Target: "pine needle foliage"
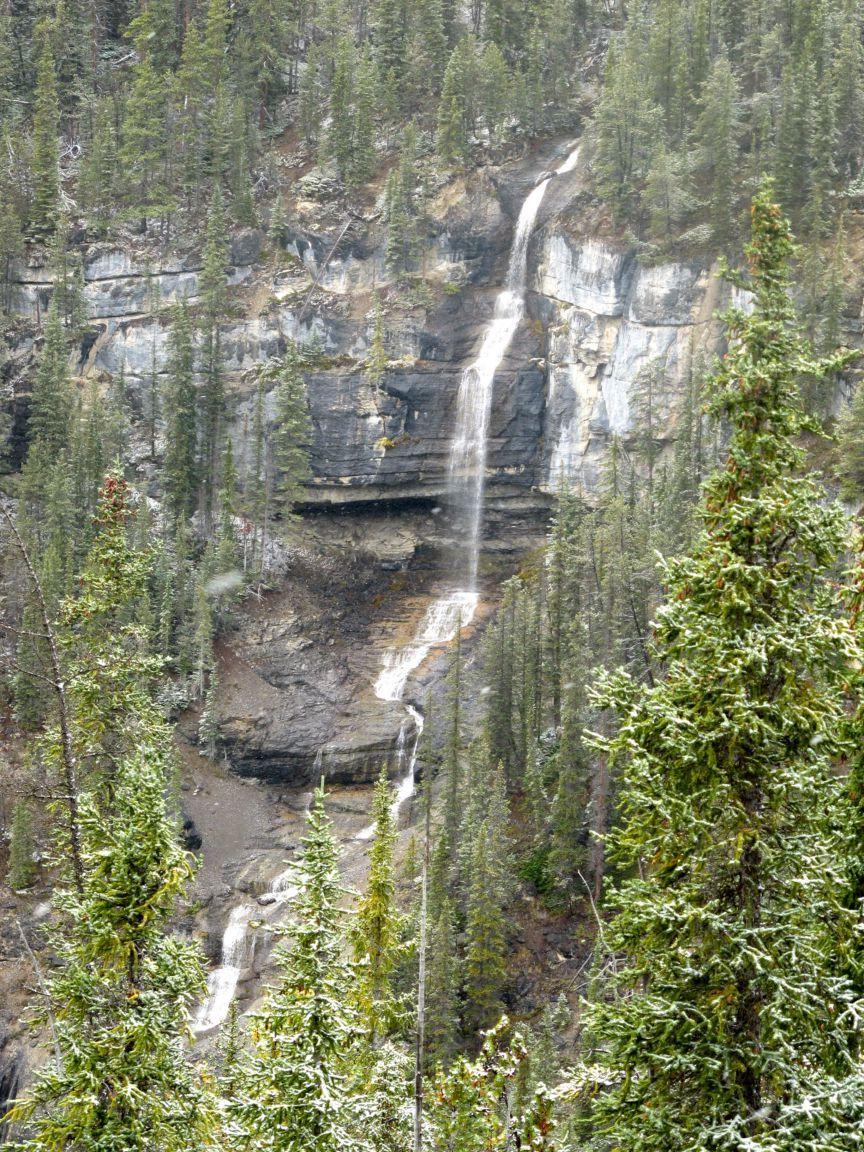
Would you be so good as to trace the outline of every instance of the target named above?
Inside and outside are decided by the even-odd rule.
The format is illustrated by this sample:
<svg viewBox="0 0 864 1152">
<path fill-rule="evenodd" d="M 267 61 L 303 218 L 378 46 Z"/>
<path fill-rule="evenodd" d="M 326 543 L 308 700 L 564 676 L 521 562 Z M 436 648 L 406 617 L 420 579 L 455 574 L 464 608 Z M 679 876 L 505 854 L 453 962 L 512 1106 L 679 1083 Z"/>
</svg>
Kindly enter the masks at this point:
<svg viewBox="0 0 864 1152">
<path fill-rule="evenodd" d="M 242 1076 L 242 1091 L 232 1107 L 232 1131 L 239 1147 L 272 1152 L 339 1152 L 352 1146 L 348 1132 L 347 1075 L 351 1045 L 356 1033 L 355 1018 L 345 998 L 350 979 L 344 952 L 343 915 L 339 905 L 343 893 L 338 872 L 337 850 L 325 811 L 323 783 L 315 793 L 298 868 L 300 891 L 295 903 L 297 915 L 290 943 L 281 943 L 275 956 L 280 979 L 268 992 L 263 1009 L 251 1015 L 252 1052 Z"/>
<path fill-rule="evenodd" d="M 6 880 L 9 887 L 16 891 L 29 888 L 37 879 L 37 870 L 34 861 L 34 841 L 30 808 L 26 801 L 20 799 L 15 806 L 12 818 L 8 866 Z"/>
<path fill-rule="evenodd" d="M 550 1100 L 544 1086 L 539 1086 L 520 1113 L 515 1107 L 519 1078 L 529 1054 L 521 1034 L 512 1035 L 509 1019 L 504 1015 L 494 1028 L 485 1033 L 481 1050 L 475 1059 L 461 1055 L 448 1070 L 438 1069 L 431 1098 L 430 1121 L 433 1148 L 442 1152 L 495 1152 L 513 1148 L 531 1152 L 552 1152 L 555 1134 Z"/>
<path fill-rule="evenodd" d="M 609 951 L 626 958 L 587 1020 L 596 1066 L 582 1069 L 582 1087 L 593 1097 L 587 1125 L 604 1146 L 644 1152 L 744 1150 L 751 1152 L 837 1152 L 858 1146 L 864 1109 L 855 992 L 837 956 L 848 948 L 855 921 L 845 907 L 845 789 L 834 769 L 841 740 L 844 692 L 860 654 L 830 574 L 847 536 L 843 513 L 803 471 L 799 433 L 813 426 L 798 404 L 798 384 L 841 366 L 843 354 L 818 362 L 799 331 L 788 295 L 788 262 L 794 250 L 789 228 L 766 183 L 753 202 L 748 278 L 733 278 L 753 294 L 753 312 L 733 311 L 727 318 L 730 346 L 713 379 L 713 408 L 732 428 L 728 460 L 703 488 L 700 533 L 690 554 L 663 567 L 668 602 L 657 617 L 655 644 L 666 674 L 653 685 L 637 686 L 621 672 L 603 677 L 597 701 L 618 713 L 618 734 L 595 742 L 622 771 L 621 824 L 610 837 L 610 855 L 627 878 L 609 895 L 613 916 L 604 940 Z"/>
<path fill-rule="evenodd" d="M 190 1152 L 210 1146 L 213 1112 L 210 1094 L 185 1055 L 190 1005 L 206 986 L 198 948 L 169 933 L 168 925 L 193 873 L 189 857 L 178 844 L 176 822 L 166 810 L 166 787 L 172 771 L 172 731 L 153 707 L 146 707 L 138 655 L 118 641 L 111 649 L 113 687 L 109 702 L 96 706 L 105 682 L 88 665 L 107 663 L 91 644 L 89 628 L 105 625 L 105 606 L 139 584 L 140 560 L 125 543 L 129 491 L 122 480 L 109 477 L 101 494 L 96 539 L 81 577 L 79 597 L 65 605 L 61 618 L 74 694 L 75 739 L 90 748 L 88 783 L 79 798 L 81 883 L 74 883 L 64 836 L 54 847 L 62 877 L 53 900 L 59 918 L 51 941 L 59 961 L 48 982 L 46 1011 L 55 1039 L 55 1056 L 36 1075 L 27 1097 L 16 1104 L 10 1118 L 23 1123 L 27 1136 L 19 1147 L 30 1152 L 153 1152 Z M 107 739 L 124 691 L 137 708 L 136 724 L 125 742 Z M 55 733 L 49 728 L 43 743 L 50 764 Z"/>
<path fill-rule="evenodd" d="M 396 832 L 392 794 L 386 771 L 383 767 L 374 792 L 373 807 L 375 833 L 370 852 L 369 869 L 365 892 L 359 902 L 351 934 L 357 970 L 355 993 L 360 1014 L 371 1043 L 397 1028 L 405 1013 L 404 1005 L 395 998 L 392 983 L 396 967 L 401 953 L 405 919 L 396 906 L 396 887 L 393 860 Z"/>
</svg>

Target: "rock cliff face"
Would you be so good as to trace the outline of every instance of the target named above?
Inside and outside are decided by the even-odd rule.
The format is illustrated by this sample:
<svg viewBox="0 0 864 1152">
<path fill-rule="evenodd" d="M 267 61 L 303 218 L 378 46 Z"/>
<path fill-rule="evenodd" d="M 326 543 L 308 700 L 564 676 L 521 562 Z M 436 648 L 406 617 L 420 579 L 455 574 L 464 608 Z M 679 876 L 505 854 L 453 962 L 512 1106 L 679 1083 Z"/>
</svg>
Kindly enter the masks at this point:
<svg viewBox="0 0 864 1152">
<path fill-rule="evenodd" d="M 542 171 L 559 163 L 568 146 L 560 143 L 510 169 L 486 169 L 437 189 L 428 199 L 428 224 L 414 282 L 396 287 L 386 272 L 381 218 L 352 219 L 331 259 L 326 259 L 346 222 L 330 217 L 327 229 L 316 227 L 317 205 L 298 201 L 278 247 L 257 229 L 232 236 L 230 273 L 232 316 L 221 330 L 232 436 L 241 472 L 249 455 L 256 366 L 285 350 L 287 340 L 314 341 L 323 355 L 307 382 L 314 433 L 308 526 L 294 553 L 285 591 L 249 613 L 223 647 L 222 730 L 232 763 L 239 771 L 289 782 L 309 779 L 317 750 L 324 746 L 329 773 L 343 779 L 369 779 L 392 749 L 403 712 L 370 694 L 382 648 L 413 626 L 425 587 L 447 582 L 447 508 L 440 515 L 460 374 L 477 349 L 504 276 L 518 207 Z M 711 317 L 721 299 L 707 267 L 679 263 L 642 268 L 631 251 L 579 234 L 582 178 L 578 167 L 551 185 L 529 249 L 529 293 L 526 316 L 495 379 L 488 457 L 487 575 L 504 556 L 540 539 L 551 492 L 565 476 L 591 496 L 610 437 L 632 432 L 632 386 L 654 363 L 663 369 L 657 397 L 661 435 L 673 438 L 677 397 L 696 357 L 709 351 L 719 336 Z M 194 251 L 174 256 L 103 245 L 86 252 L 83 287 L 91 320 L 75 367 L 81 376 L 103 380 L 123 374 L 131 410 L 143 418 L 157 400 L 166 368 L 170 306 L 182 298 L 196 304 L 201 258 Z M 32 342 L 53 288 L 44 268 L 26 267 L 19 276 L 15 306 L 25 322 L 18 353 Z M 383 303 L 389 368 L 377 385 L 363 371 L 371 339 L 376 291 Z M 151 495 L 159 495 L 141 436 L 139 459 Z M 14 380 L 19 429 L 28 391 L 24 377 Z"/>
<path fill-rule="evenodd" d="M 459 376 L 479 340 L 503 275 L 518 203 L 542 165 L 542 156 L 513 171 L 480 172 L 470 183 L 447 187 L 432 202 L 417 288 L 396 290 L 389 282 L 383 259 L 383 229 L 379 221 L 352 224 L 330 263 L 323 263 L 333 237 L 297 227 L 281 249 L 268 252 L 262 232 L 246 229 L 233 237 L 229 275 L 236 318 L 223 325 L 222 344 L 232 403 L 232 435 L 242 458 L 253 392 L 251 369 L 284 350 L 286 339 L 316 340 L 333 365 L 310 374 L 308 393 L 315 434 L 310 504 L 437 498 L 442 493 Z M 595 240 L 574 240 L 569 231 L 578 218 L 581 179 L 578 170 L 557 182 L 554 203 L 541 223 L 532 248 L 529 313 L 496 380 L 489 453 L 490 497 L 515 489 L 549 491 L 562 473 L 580 477 L 590 494 L 607 437 L 627 434 L 631 424 L 629 390 L 641 371 L 654 360 L 665 366 L 667 430 L 670 434 L 676 387 L 688 372 L 694 353 L 711 341 L 715 292 L 707 269 L 689 264 L 639 268 L 632 253 Z M 85 295 L 91 322 L 77 368 L 82 376 L 108 377 L 123 372 L 133 410 L 148 412 L 150 391 L 165 373 L 170 306 L 182 298 L 197 300 L 200 261 L 194 253 L 171 258 L 102 246 L 88 253 L 84 267 Z M 390 368 L 380 386 L 371 385 L 361 371 L 371 338 L 373 286 L 383 294 Z M 18 313 L 37 322 L 50 300 L 51 280 L 44 268 L 23 268 L 14 300 Z"/>
<path fill-rule="evenodd" d="M 548 335 L 548 353 L 544 400 L 543 443 L 535 475 L 535 484 L 547 491 L 555 488 L 561 477 L 578 478 L 587 492 L 595 490 L 605 446 L 612 434 L 626 439 L 633 429 L 632 393 L 641 375 L 657 366 L 656 416 L 662 439 L 674 438 L 676 402 L 696 358 L 705 358 L 717 347 L 720 331 L 713 317 L 722 293 L 710 270 L 696 265 L 673 263 L 641 268 L 630 253 L 596 241 L 575 241 L 564 230 L 554 226 L 546 231 L 538 256 L 535 286 Z"/>
</svg>

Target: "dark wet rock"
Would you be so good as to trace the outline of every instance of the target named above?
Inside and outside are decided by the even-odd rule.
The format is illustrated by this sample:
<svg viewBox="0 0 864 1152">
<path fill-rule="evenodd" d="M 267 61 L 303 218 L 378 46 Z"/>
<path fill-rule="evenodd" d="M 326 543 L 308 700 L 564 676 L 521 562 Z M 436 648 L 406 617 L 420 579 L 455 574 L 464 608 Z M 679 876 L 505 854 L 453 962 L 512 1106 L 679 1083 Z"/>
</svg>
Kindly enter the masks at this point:
<svg viewBox="0 0 864 1152">
<path fill-rule="evenodd" d="M 187 851 L 194 852 L 199 851 L 202 846 L 202 838 L 195 825 L 193 820 L 188 816 L 183 819 L 181 830 L 181 839 L 183 846 Z"/>
<path fill-rule="evenodd" d="M 259 259 L 263 242 L 263 234 L 259 229 L 245 228 L 232 235 L 230 245 L 230 260 L 233 265 L 252 265 Z"/>
</svg>

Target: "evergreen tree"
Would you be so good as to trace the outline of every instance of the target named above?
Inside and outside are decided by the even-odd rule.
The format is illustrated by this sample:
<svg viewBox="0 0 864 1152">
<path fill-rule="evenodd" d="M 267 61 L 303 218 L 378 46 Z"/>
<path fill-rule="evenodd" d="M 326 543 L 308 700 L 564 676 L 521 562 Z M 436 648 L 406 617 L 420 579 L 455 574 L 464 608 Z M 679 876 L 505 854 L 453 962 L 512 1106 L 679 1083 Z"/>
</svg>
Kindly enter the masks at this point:
<svg viewBox="0 0 864 1152">
<path fill-rule="evenodd" d="M 848 1008 L 856 994 L 838 958 L 850 936 L 841 841 L 844 793 L 832 764 L 841 739 L 848 660 L 860 660 L 850 628 L 839 612 L 830 572 L 845 537 L 841 509 L 826 505 L 814 480 L 799 473 L 804 459 L 795 439 L 809 423 L 797 403 L 798 378 L 839 367 L 841 356 L 817 364 L 800 334 L 788 296 L 789 229 L 767 186 L 754 201 L 749 263 L 755 310 L 728 316 L 730 347 L 714 378 L 714 408 L 731 423 L 732 439 L 727 466 L 706 483 L 700 515 L 703 527 L 691 554 L 664 567 L 669 601 L 658 621 L 657 644 L 667 672 L 661 681 L 639 688 L 619 673 L 606 678 L 599 699 L 617 710 L 620 731 L 602 745 L 623 767 L 622 822 L 610 837 L 615 863 L 628 875 L 611 897 L 615 915 L 606 932 L 606 946 L 628 959 L 612 980 L 616 994 L 592 1006 L 589 1024 L 605 1090 L 590 1108 L 590 1126 L 613 1142 L 642 1149 L 826 1149 L 853 1148 L 864 1114 L 864 1086 L 856 1067 L 858 1043 Z"/>
<path fill-rule="evenodd" d="M 478 59 L 478 80 L 481 96 L 481 107 L 484 122 L 493 143 L 499 143 L 508 118 L 512 84 L 507 63 L 500 47 L 494 42 L 485 45 Z"/>
<path fill-rule="evenodd" d="M 417 249 L 415 189 L 415 169 L 417 150 L 417 137 L 412 125 L 404 130 L 399 162 L 389 173 L 385 195 L 385 214 L 387 225 L 387 237 L 385 256 L 388 267 L 397 275 L 408 270 L 413 262 Z"/>
<path fill-rule="evenodd" d="M 78 837 L 77 873 L 70 874 L 69 840 L 59 832 L 54 854 L 62 873 L 53 901 L 61 917 L 51 942 L 60 962 L 48 980 L 47 1006 L 59 1059 L 40 1068 L 27 1095 L 14 1108 L 10 1117 L 27 1125 L 24 1147 L 32 1152 L 69 1147 L 184 1150 L 209 1146 L 212 1130 L 212 1105 L 184 1051 L 189 1008 L 205 984 L 198 948 L 166 932 L 193 871 L 177 841 L 175 821 L 166 813 L 165 794 L 172 756 L 171 730 L 158 714 L 141 679 L 141 658 L 125 636 L 111 648 L 111 710 L 126 713 L 125 742 L 92 741 L 92 732 L 104 734 L 106 674 L 92 664 L 91 630 L 105 627 L 104 605 L 141 589 L 141 560 L 124 542 L 129 510 L 129 488 L 115 477 L 107 480 L 101 497 L 98 533 L 81 578 L 80 593 L 63 611 L 64 643 L 70 650 L 69 686 L 74 692 L 75 733 L 86 736 L 91 768 L 76 805 Z M 46 735 L 44 749 L 48 764 L 59 762 L 61 735 L 52 728 Z"/>
<path fill-rule="evenodd" d="M 344 181 L 352 170 L 353 154 L 353 80 L 356 70 L 356 58 L 352 42 L 349 37 L 342 37 L 337 44 L 330 90 L 331 123 L 328 144 L 340 174 Z"/>
<path fill-rule="evenodd" d="M 58 140 L 60 128 L 60 117 L 54 56 L 52 48 L 52 28 L 46 21 L 41 21 L 37 31 L 39 46 L 33 118 L 32 170 L 33 192 L 29 212 L 29 229 L 37 239 L 44 239 L 52 233 L 55 226 L 60 189 Z"/>
<path fill-rule="evenodd" d="M 189 516 L 194 510 L 198 484 L 197 443 L 197 397 L 194 367 L 194 349 L 191 323 L 187 306 L 182 303 L 175 311 L 169 332 L 167 371 L 163 404 L 165 423 L 165 452 L 163 464 L 163 485 L 167 504 L 175 522 Z"/>
<path fill-rule="evenodd" d="M 516 714 L 514 699 L 516 656 L 516 630 L 517 608 L 521 596 L 522 586 L 518 578 L 514 577 L 503 585 L 502 601 L 494 625 L 487 630 L 483 663 L 489 689 L 489 701 L 486 714 L 486 730 L 489 746 L 489 755 L 492 762 L 503 764 L 506 779 L 512 783 L 515 758 L 514 725 Z"/>
<path fill-rule="evenodd" d="M 561 723 L 562 693 L 570 639 L 572 635 L 572 621 L 580 618 L 583 605 L 580 580 L 582 561 L 582 526 L 583 510 L 580 498 L 565 484 L 558 488 L 546 553 L 547 583 L 546 612 L 546 653 L 544 669 L 548 684 L 547 691 L 551 701 L 552 723 L 557 728 Z"/>
<path fill-rule="evenodd" d="M 93 382 L 90 386 L 85 407 L 80 403 L 73 429 L 71 452 L 71 465 L 75 507 L 79 516 L 89 517 L 95 514 L 99 488 L 106 471 L 107 463 L 104 452 L 105 412 L 103 402 L 97 385 Z"/>
<path fill-rule="evenodd" d="M 322 72 L 323 68 L 322 57 L 323 53 L 320 45 L 312 44 L 307 51 L 305 65 L 300 77 L 299 102 L 299 120 L 304 140 L 309 147 L 318 142 L 325 104 L 325 95 Z"/>
<path fill-rule="evenodd" d="M 445 6 L 442 0 L 422 0 L 413 7 L 413 35 L 407 62 L 410 70 L 410 80 L 414 103 L 422 109 L 433 108 L 435 98 L 439 92 L 449 51 L 447 27 L 445 21 Z"/>
<path fill-rule="evenodd" d="M 13 812 L 10 835 L 9 854 L 6 880 L 9 887 L 16 891 L 30 888 L 37 878 L 37 871 L 34 859 L 35 848 L 30 807 L 25 801 L 21 800 L 16 803 Z"/>
<path fill-rule="evenodd" d="M 169 149 L 166 80 L 155 70 L 151 57 L 151 46 L 153 42 L 153 27 L 145 17 L 150 11 L 149 5 L 136 28 L 136 62 L 122 126 L 121 141 L 118 156 L 124 181 L 124 197 L 130 217 L 140 219 L 144 228 L 148 217 L 162 217 L 168 215 L 172 209 L 165 177 Z"/>
<path fill-rule="evenodd" d="M 445 69 L 437 118 L 436 146 L 443 159 L 452 163 L 465 162 L 468 157 L 476 120 L 475 91 L 477 76 L 476 51 L 471 37 L 463 37 L 453 50 Z"/>
<path fill-rule="evenodd" d="M 722 56 L 716 61 L 703 90 L 701 115 L 695 127 L 701 147 L 700 170 L 706 183 L 711 227 L 715 242 L 723 249 L 735 238 L 735 218 L 740 180 L 739 163 L 739 138 L 740 96 L 736 79 L 728 58 Z"/>
<path fill-rule="evenodd" d="M 367 183 L 374 174 L 376 157 L 375 148 L 375 118 L 376 96 L 378 84 L 376 66 L 368 50 L 365 50 L 356 64 L 352 89 L 351 128 L 351 148 L 350 161 L 341 169 L 347 188 L 352 189 Z"/>
<path fill-rule="evenodd" d="M 90 131 L 83 153 L 79 188 L 82 204 L 95 231 L 102 236 L 106 233 L 111 222 L 116 193 L 115 187 L 118 161 L 117 136 L 111 101 L 107 98 L 99 100 L 90 112 Z"/>
<path fill-rule="evenodd" d="M 375 832 L 371 850 L 366 889 L 358 904 L 356 919 L 352 931 L 354 956 L 357 967 L 357 997 L 359 1013 L 372 1046 L 378 1038 L 392 1032 L 399 1022 L 402 1007 L 394 996 L 392 980 L 399 957 L 403 927 L 403 918 L 396 907 L 393 856 L 396 834 L 392 797 L 386 769 L 382 769 L 374 790 L 373 811 Z"/>
<path fill-rule="evenodd" d="M 649 215 L 649 232 L 652 238 L 659 241 L 666 241 L 676 238 L 684 222 L 695 206 L 695 200 L 689 189 L 689 162 L 687 156 L 660 144 L 656 151 L 646 178 L 644 202 Z"/>
<path fill-rule="evenodd" d="M 590 772 L 590 761 L 583 742 L 584 714 L 584 688 L 579 679 L 581 668 L 573 665 L 570 670 L 571 680 L 565 695 L 561 734 L 555 757 L 557 779 L 551 814 L 551 839 L 548 867 L 558 886 L 569 899 L 579 888 L 578 872 L 585 864 L 588 822 L 587 813 Z"/>
<path fill-rule="evenodd" d="M 495 1027 L 486 1033 L 481 1051 L 475 1059 L 461 1055 L 448 1070 L 438 1069 L 431 1098 L 433 1128 L 437 1136 L 437 1148 L 467 1152 L 483 1152 L 487 1150 L 510 1147 L 538 1152 L 550 1152 L 555 1145 L 554 1122 L 551 1113 L 551 1102 L 544 1088 L 540 1088 L 519 1115 L 514 1108 L 522 1066 L 528 1054 L 521 1036 L 515 1036 L 505 1045 L 510 1026 L 506 1017 L 502 1017 Z"/>
<path fill-rule="evenodd" d="M 211 575 L 223 576 L 234 571 L 238 563 L 238 553 L 235 526 L 237 507 L 236 495 L 238 480 L 237 470 L 234 463 L 233 444 L 230 436 L 226 441 L 222 473 L 222 482 L 219 495 L 219 521 L 214 546 L 209 550 L 212 561 L 209 571 Z"/>
<path fill-rule="evenodd" d="M 12 206 L 4 202 L 0 194 L 0 312 L 9 311 L 11 307 L 13 286 L 14 264 L 23 252 L 24 244 L 21 220 L 18 214 Z M 0 354 L 0 366 L 2 364 L 5 354 L 5 349 Z"/>
<path fill-rule="evenodd" d="M 412 1136 L 413 1103 L 411 1097 L 414 1066 L 411 1057 L 403 1050 L 388 1040 L 370 1053 L 373 1064 L 368 1076 L 364 1075 L 356 1086 L 351 1111 L 353 1147 L 383 1152 L 411 1152 L 414 1146 Z"/>
<path fill-rule="evenodd" d="M 445 891 L 439 894 L 434 906 L 430 903 L 430 918 L 427 954 L 426 1013 L 425 1030 L 427 1050 L 435 1060 L 447 1063 L 456 1052 L 459 1028 L 459 1015 L 460 971 L 454 908 Z"/>
<path fill-rule="evenodd" d="M 864 148 L 864 45 L 861 38 L 861 14 L 856 5 L 848 0 L 841 7 L 837 52 L 832 64 L 832 92 L 835 102 L 837 167 L 842 176 L 853 177 L 858 173 Z"/>
<path fill-rule="evenodd" d="M 410 220 L 398 169 L 393 167 L 388 176 L 385 195 L 385 212 L 388 230 L 385 255 L 388 268 L 398 274 L 406 269 L 408 262 L 408 243 Z"/>
<path fill-rule="evenodd" d="M 44 341 L 31 398 L 28 428 L 31 442 L 39 440 L 50 457 L 54 457 L 69 445 L 74 400 L 69 371 L 69 351 L 57 304 L 53 300 L 48 311 L 44 333 Z"/>
<path fill-rule="evenodd" d="M 67 332 L 69 338 L 74 339 L 80 336 L 87 318 L 87 306 L 84 297 L 84 278 L 81 257 L 69 245 L 69 220 L 63 213 L 57 215 L 56 228 L 49 247 L 54 281 L 52 300 Z"/>
<path fill-rule="evenodd" d="M 839 450 L 841 465 L 840 474 L 842 478 L 842 493 L 846 499 L 860 501 L 864 498 L 864 389 L 859 385 L 855 390 L 849 403 L 841 416 L 839 430 Z"/>
<path fill-rule="evenodd" d="M 220 190 L 216 185 L 208 216 L 201 277 L 199 289 L 203 307 L 201 352 L 202 376 L 200 427 L 200 479 L 203 496 L 202 502 L 206 527 L 210 529 L 220 481 L 219 475 L 224 428 L 225 404 L 224 375 L 221 360 L 220 324 L 225 318 L 227 307 L 226 269 L 228 258 L 226 227 Z M 218 7 L 222 0 L 213 0 Z"/>
<path fill-rule="evenodd" d="M 289 517 L 296 503 L 303 497 L 306 483 L 310 477 L 309 455 L 311 444 L 312 430 L 308 407 L 302 356 L 294 343 L 290 342 L 285 355 L 280 361 L 269 364 L 262 374 L 262 383 L 266 386 L 275 382 L 274 399 L 274 429 L 272 435 L 272 461 L 277 474 L 276 492 L 283 517 Z"/>
<path fill-rule="evenodd" d="M 501 994 L 506 973 L 505 960 L 506 938 L 500 873 L 498 863 L 500 848 L 489 820 L 482 822 L 476 834 L 472 851 L 466 914 L 464 980 L 466 1020 L 471 1028 L 480 1029 L 492 1024 L 501 1011 Z"/>
<path fill-rule="evenodd" d="M 342 915 L 338 907 L 341 895 L 336 848 L 324 809 L 323 785 L 316 790 L 298 867 L 301 890 L 294 904 L 297 915 L 291 946 L 280 945 L 276 954 L 280 982 L 269 990 L 263 1008 L 251 1016 L 253 1049 L 243 1075 L 243 1089 L 232 1110 L 239 1138 L 259 1148 L 289 1152 L 333 1152 L 350 1147 L 347 1125 L 346 1078 L 355 1023 L 344 996 L 349 976 L 342 953 Z"/>
<path fill-rule="evenodd" d="M 405 0 L 376 0 L 373 13 L 374 37 L 376 52 L 376 60 L 380 76 L 386 76 L 391 73 L 396 77 L 397 85 L 401 85 L 408 63 L 409 10 Z"/>
<path fill-rule="evenodd" d="M 605 80 L 596 116 L 597 149 L 596 164 L 601 190 L 609 196 L 618 214 L 637 213 L 641 203 L 641 194 L 662 134 L 662 111 L 655 102 L 636 56 L 637 49 L 627 44 L 622 51 L 612 47 L 607 58 Z"/>
</svg>

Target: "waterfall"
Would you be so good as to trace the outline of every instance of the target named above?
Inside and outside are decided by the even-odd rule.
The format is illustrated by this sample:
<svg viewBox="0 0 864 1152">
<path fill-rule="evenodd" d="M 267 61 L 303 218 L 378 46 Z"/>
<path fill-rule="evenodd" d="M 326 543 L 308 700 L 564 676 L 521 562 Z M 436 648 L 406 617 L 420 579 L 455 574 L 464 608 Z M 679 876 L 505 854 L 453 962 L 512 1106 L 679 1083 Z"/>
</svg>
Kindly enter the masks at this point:
<svg viewBox="0 0 864 1152">
<path fill-rule="evenodd" d="M 450 452 L 448 484 L 450 503 L 457 511 L 465 541 L 465 577 L 467 589 L 476 590 L 482 524 L 488 430 L 495 376 L 506 354 L 524 314 L 528 249 L 539 209 L 552 179 L 574 169 L 580 150 L 576 147 L 554 173 L 535 186 L 523 202 L 517 221 L 505 284 L 495 301 L 493 313 L 476 358 L 462 373 L 458 392 L 456 426 Z"/>
<path fill-rule="evenodd" d="M 222 939 L 220 965 L 208 975 L 207 995 L 200 1007 L 193 1024 L 193 1031 L 199 1035 L 218 1026 L 226 1019 L 247 955 L 247 939 L 249 922 L 254 912 L 253 906 L 244 904 L 232 909 Z"/>
<path fill-rule="evenodd" d="M 456 424 L 449 457 L 448 480 L 449 503 L 456 510 L 464 545 L 462 565 L 464 585 L 445 594 L 429 607 L 413 639 L 407 645 L 386 652 L 373 690 L 379 699 L 400 702 L 409 676 L 425 659 L 433 646 L 448 642 L 473 619 L 479 599 L 477 584 L 482 525 L 488 429 L 495 377 L 524 314 L 529 245 L 541 203 L 552 179 L 575 169 L 580 151 L 577 145 L 553 174 L 544 178 L 529 193 L 520 209 L 509 259 L 505 285 L 496 298 L 492 316 L 475 360 L 463 371 L 458 391 Z M 406 704 L 406 710 L 414 721 L 414 736 L 405 772 L 399 778 L 393 803 L 394 817 L 415 792 L 415 769 L 424 716 L 415 708 Z M 400 773 L 405 759 L 405 726 L 403 722 L 397 748 Z M 374 834 L 374 824 L 358 833 L 359 840 L 369 840 Z"/>
<path fill-rule="evenodd" d="M 401 702 L 408 676 L 421 665 L 433 647 L 450 641 L 456 636 L 457 630 L 467 625 L 473 617 L 478 601 L 476 593 L 457 590 L 449 593 L 433 602 L 427 610 L 412 641 L 403 647 L 386 652 L 381 670 L 372 689 L 380 700 Z M 410 752 L 406 748 L 407 741 L 406 722 L 401 725 L 397 746 L 397 769 L 400 773 L 393 802 L 394 819 L 398 819 L 399 810 L 415 792 L 415 766 L 424 724 L 422 712 L 410 705 L 406 705 L 406 710 L 412 721 L 414 730 Z M 374 834 L 374 824 L 363 828 L 357 835 L 357 840 L 370 840 Z"/>
<path fill-rule="evenodd" d="M 207 994 L 199 1008 L 192 1025 L 193 1034 L 201 1035 L 221 1025 L 227 1017 L 243 969 L 249 961 L 250 939 L 259 925 L 250 923 L 256 910 L 251 904 L 241 904 L 231 910 L 222 940 L 219 966 L 208 975 Z M 269 888 L 258 900 L 259 906 L 269 906 L 271 915 L 280 905 L 289 903 L 299 894 L 301 887 L 295 863 L 291 864 L 274 878 Z M 320 775 L 323 754 L 319 749 L 314 766 Z M 308 815 L 309 807 L 307 803 L 304 815 Z"/>
<path fill-rule="evenodd" d="M 450 452 L 448 477 L 449 501 L 459 514 L 465 542 L 463 569 L 464 582 L 430 604 L 411 642 L 386 652 L 372 690 L 381 701 L 401 702 L 409 676 L 423 663 L 433 647 L 450 642 L 473 619 L 479 600 L 477 585 L 488 434 L 494 379 L 524 314 L 528 249 L 539 209 L 551 179 L 574 169 L 580 152 L 577 146 L 553 174 L 542 179 L 526 197 L 518 216 L 505 284 L 495 301 L 493 313 L 475 360 L 462 373 L 458 394 L 456 426 Z M 195 1018 L 193 1029 L 198 1035 L 219 1026 L 227 1016 L 247 955 L 253 906 L 243 904 L 232 909 L 223 937 L 220 964 L 208 977 L 208 993 Z M 397 782 L 393 802 L 394 819 L 415 791 L 415 767 L 425 719 L 418 709 L 407 703 L 404 708 L 413 726 L 409 752 L 408 721 L 403 721 L 397 744 Z M 280 905 L 293 899 L 300 892 L 295 871 L 291 865 L 276 878 L 258 904 Z M 365 842 L 374 836 L 374 824 L 363 828 L 355 839 Z M 323 757 L 320 748 L 315 761 L 315 780 L 320 777 Z"/>
<path fill-rule="evenodd" d="M 382 668 L 374 685 L 375 695 L 380 699 L 390 701 L 401 700 L 408 677 L 424 660 L 433 646 L 450 641 L 455 637 L 459 620 L 463 627 L 470 621 L 476 607 L 477 595 L 469 591 L 454 591 L 435 601 L 428 609 L 412 641 L 401 648 L 388 651 L 384 656 Z"/>
</svg>

